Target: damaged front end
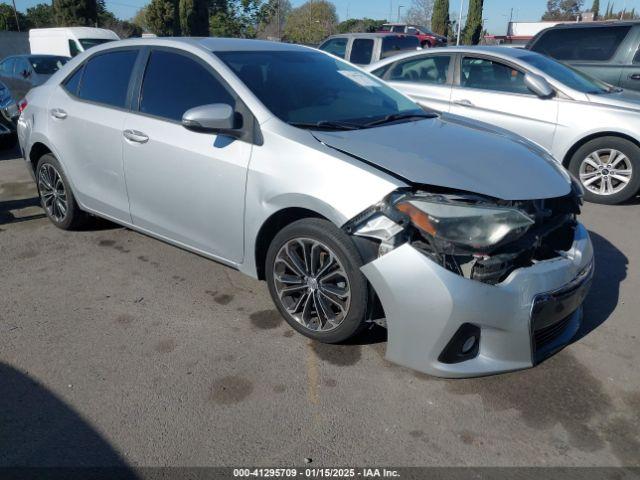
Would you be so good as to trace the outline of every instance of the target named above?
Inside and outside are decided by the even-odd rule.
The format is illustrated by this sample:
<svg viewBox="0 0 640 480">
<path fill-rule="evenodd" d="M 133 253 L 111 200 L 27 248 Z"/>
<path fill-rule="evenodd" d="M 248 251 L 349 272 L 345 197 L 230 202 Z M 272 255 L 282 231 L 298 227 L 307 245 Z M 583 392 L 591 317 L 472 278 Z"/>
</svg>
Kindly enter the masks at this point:
<svg viewBox="0 0 640 480">
<path fill-rule="evenodd" d="M 560 257 L 572 247 L 582 200 L 582 192 L 575 181 L 571 193 L 563 197 L 542 200 L 506 201 L 475 194 L 438 188 L 424 189 L 401 189 L 394 192 L 381 202 L 354 218 L 343 227 L 348 233 L 366 241 L 357 241 L 369 261 L 381 256 L 404 244 L 409 244 L 442 267 L 465 278 L 493 285 L 503 282 L 514 270 L 530 266 L 539 261 Z"/>
<path fill-rule="evenodd" d="M 439 188 L 400 189 L 348 222 L 343 228 L 352 236 L 363 257 L 364 265 L 361 269 L 371 285 L 379 302 L 369 318 L 387 327 L 387 360 L 432 375 L 455 378 L 487 375 L 531 367 L 567 344 L 575 334 L 582 318 L 581 305 L 588 290 L 593 269 L 593 252 L 588 232 L 577 220 L 582 201 L 580 188 L 576 183 L 567 196 L 541 200 L 505 201 L 485 196 Z"/>
</svg>

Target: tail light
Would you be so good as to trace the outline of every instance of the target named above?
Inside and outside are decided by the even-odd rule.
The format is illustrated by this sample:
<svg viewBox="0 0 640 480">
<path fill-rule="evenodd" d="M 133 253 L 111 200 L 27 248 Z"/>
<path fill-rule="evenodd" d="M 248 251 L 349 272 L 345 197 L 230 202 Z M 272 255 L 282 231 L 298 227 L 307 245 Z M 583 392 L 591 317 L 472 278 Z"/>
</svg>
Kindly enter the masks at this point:
<svg viewBox="0 0 640 480">
<path fill-rule="evenodd" d="M 25 98 L 18 103 L 18 109 L 21 114 L 26 108 L 27 108 L 28 104 L 27 100 Z"/>
</svg>

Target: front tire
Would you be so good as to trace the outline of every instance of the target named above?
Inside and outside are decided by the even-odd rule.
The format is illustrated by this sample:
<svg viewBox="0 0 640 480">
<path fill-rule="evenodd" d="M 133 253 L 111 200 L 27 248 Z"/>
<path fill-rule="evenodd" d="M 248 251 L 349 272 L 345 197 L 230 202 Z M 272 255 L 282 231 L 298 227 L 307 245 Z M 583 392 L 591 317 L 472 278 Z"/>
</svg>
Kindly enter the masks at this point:
<svg viewBox="0 0 640 480">
<path fill-rule="evenodd" d="M 51 154 L 45 154 L 39 159 L 36 170 L 36 179 L 42 207 L 50 221 L 57 227 L 64 230 L 75 230 L 85 226 L 88 220 L 88 215 L 80 209 L 71 190 L 69 183 L 58 160 Z"/>
<path fill-rule="evenodd" d="M 276 306 L 287 322 L 299 333 L 323 343 L 340 343 L 358 334 L 364 326 L 368 302 L 367 282 L 360 270 L 362 259 L 354 244 L 347 234 L 328 221 L 312 218 L 297 221 L 282 229 L 273 240 L 268 250 L 265 268 L 269 291 Z"/>
<path fill-rule="evenodd" d="M 612 205 L 622 203 L 634 197 L 640 189 L 640 148 L 630 141 L 617 137 L 602 137 L 590 141 L 577 150 L 570 161 L 569 169 L 581 183 L 585 191 L 585 200 L 589 202 Z"/>
</svg>

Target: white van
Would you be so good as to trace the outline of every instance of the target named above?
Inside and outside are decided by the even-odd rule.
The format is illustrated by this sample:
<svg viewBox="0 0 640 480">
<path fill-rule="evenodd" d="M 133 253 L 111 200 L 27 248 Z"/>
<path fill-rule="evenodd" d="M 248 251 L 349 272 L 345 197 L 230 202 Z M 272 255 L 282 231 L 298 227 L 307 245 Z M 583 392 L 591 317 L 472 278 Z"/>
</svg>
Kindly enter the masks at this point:
<svg viewBox="0 0 640 480">
<path fill-rule="evenodd" d="M 46 54 L 73 57 L 82 52 L 94 46 L 111 41 L 120 40 L 117 34 L 110 30 L 97 28 L 83 27 L 72 27 L 68 28 L 54 28 L 32 29 L 29 32 L 30 49 L 32 54 Z"/>
</svg>

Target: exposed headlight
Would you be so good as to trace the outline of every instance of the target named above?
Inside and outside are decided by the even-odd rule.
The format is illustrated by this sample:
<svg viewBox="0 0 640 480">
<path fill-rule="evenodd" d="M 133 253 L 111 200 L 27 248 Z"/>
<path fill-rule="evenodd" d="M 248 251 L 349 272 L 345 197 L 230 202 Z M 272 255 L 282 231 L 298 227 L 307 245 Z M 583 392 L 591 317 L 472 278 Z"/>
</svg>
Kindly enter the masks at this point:
<svg viewBox="0 0 640 480">
<path fill-rule="evenodd" d="M 413 197 L 408 199 L 404 199 L 395 205 L 396 209 L 409 217 L 413 225 L 422 232 L 438 240 L 468 249 L 481 252 L 497 245 L 508 239 L 512 241 L 521 236 L 535 223 L 533 219 L 521 211 L 511 208 L 474 206 L 445 203 Z"/>
</svg>

